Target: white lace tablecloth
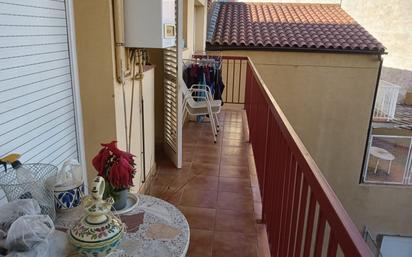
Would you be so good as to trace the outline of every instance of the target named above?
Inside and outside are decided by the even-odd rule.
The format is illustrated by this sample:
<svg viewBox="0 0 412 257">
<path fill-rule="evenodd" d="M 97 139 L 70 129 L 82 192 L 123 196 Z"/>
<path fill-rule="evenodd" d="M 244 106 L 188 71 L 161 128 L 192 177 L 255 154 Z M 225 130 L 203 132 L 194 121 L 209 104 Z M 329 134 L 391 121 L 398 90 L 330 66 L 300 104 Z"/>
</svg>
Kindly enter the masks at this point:
<svg viewBox="0 0 412 257">
<path fill-rule="evenodd" d="M 131 211 L 119 217 L 125 222 L 128 227 L 128 232 L 121 244 L 118 251 L 112 256 L 137 257 L 185 257 L 189 244 L 190 232 L 188 222 L 182 213 L 175 207 L 167 202 L 157 198 L 145 195 L 138 195 L 139 201 L 137 206 Z M 55 224 L 57 229 L 66 230 L 76 223 L 83 214 L 81 209 L 77 209 L 69 212 L 58 214 Z"/>
</svg>

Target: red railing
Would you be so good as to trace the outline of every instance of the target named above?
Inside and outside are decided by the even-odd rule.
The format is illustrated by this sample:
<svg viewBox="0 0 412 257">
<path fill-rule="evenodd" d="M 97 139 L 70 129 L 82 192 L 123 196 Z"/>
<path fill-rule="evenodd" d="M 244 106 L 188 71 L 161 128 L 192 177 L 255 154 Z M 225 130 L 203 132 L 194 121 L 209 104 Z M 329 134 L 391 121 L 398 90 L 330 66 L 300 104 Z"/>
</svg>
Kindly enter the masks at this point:
<svg viewBox="0 0 412 257">
<path fill-rule="evenodd" d="M 364 241 L 359 231 L 352 221 L 293 128 L 265 85 L 253 64 L 247 57 L 242 60 L 247 60 L 245 106 L 248 120 L 250 141 L 253 148 L 256 167 L 262 200 L 262 220 L 266 225 L 271 255 L 278 257 L 318 257 L 322 256 L 335 257 L 340 252 L 347 257 L 372 257 L 373 255 Z"/>
</svg>

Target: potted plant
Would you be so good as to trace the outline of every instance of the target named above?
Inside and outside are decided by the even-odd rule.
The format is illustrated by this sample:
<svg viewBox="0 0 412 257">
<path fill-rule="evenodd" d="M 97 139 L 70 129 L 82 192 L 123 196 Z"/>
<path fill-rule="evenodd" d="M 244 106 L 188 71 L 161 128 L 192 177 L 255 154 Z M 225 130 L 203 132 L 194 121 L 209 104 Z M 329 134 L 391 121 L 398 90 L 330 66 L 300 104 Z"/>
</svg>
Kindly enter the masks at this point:
<svg viewBox="0 0 412 257">
<path fill-rule="evenodd" d="M 127 197 L 129 189 L 133 186 L 133 180 L 136 170 L 135 171 L 134 155 L 123 151 L 117 148 L 117 141 L 112 141 L 111 143 L 105 144 L 101 144 L 103 148 L 99 152 L 92 160 L 92 164 L 97 171 L 99 176 L 103 177 L 105 180 L 105 191 L 104 198 L 111 196 L 115 200 L 113 207 L 117 210 L 123 209 L 127 203 Z"/>
</svg>

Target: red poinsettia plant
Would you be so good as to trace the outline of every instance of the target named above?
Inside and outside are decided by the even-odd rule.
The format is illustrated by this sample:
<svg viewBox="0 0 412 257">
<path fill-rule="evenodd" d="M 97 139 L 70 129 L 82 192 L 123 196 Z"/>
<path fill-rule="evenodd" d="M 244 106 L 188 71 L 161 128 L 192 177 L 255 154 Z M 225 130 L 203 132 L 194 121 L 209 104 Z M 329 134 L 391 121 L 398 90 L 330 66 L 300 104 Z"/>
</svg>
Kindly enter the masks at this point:
<svg viewBox="0 0 412 257">
<path fill-rule="evenodd" d="M 126 189 L 128 189 L 133 186 L 133 180 L 136 170 L 135 171 L 134 155 L 127 152 L 121 150 L 117 148 L 117 141 L 112 141 L 111 143 L 105 144 L 101 144 L 102 148 L 97 155 L 93 158 L 92 163 L 94 167 L 97 171 L 99 176 L 101 176 L 105 179 L 106 183 L 106 188 L 111 191 L 108 187 L 109 186 L 115 191 L 120 191 Z"/>
</svg>

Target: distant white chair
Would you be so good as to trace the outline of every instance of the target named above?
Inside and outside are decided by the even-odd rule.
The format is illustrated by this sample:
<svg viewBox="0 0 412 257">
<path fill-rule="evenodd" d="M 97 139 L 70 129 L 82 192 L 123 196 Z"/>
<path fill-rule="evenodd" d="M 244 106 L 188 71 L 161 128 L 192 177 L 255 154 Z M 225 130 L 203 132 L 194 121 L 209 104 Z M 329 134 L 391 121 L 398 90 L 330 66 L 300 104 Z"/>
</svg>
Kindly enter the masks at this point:
<svg viewBox="0 0 412 257">
<path fill-rule="evenodd" d="M 188 89 L 185 83 L 182 87 L 183 99 L 183 120 L 185 120 L 188 113 L 189 114 L 195 116 L 209 115 L 210 122 L 213 135 L 214 139 L 214 143 L 216 143 L 220 124 L 218 118 L 217 114 L 220 113 L 222 104 L 221 100 L 214 100 L 210 89 L 208 85 L 194 84 Z"/>
</svg>

